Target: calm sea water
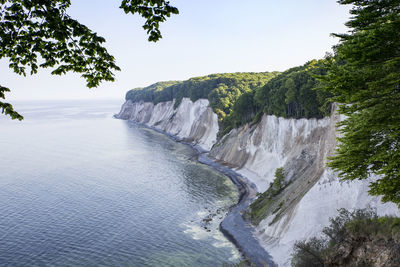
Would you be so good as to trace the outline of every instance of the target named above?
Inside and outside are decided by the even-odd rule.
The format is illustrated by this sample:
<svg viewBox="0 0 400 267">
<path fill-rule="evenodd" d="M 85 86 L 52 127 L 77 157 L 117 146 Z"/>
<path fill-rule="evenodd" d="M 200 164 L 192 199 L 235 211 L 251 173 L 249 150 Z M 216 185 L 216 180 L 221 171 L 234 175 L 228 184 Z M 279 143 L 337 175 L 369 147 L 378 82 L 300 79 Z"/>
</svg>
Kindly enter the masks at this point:
<svg viewBox="0 0 400 267">
<path fill-rule="evenodd" d="M 228 178 L 196 162 L 194 152 L 187 146 L 173 142 L 163 135 L 128 122 L 111 118 L 119 109 L 122 101 L 78 101 L 74 102 L 51 102 L 17 103 L 16 108 L 26 117 L 23 122 L 13 121 L 0 115 L 0 266 L 220 266 L 225 262 L 238 262 L 239 253 L 217 228 L 228 207 L 237 202 L 238 195 L 235 187 Z"/>
</svg>

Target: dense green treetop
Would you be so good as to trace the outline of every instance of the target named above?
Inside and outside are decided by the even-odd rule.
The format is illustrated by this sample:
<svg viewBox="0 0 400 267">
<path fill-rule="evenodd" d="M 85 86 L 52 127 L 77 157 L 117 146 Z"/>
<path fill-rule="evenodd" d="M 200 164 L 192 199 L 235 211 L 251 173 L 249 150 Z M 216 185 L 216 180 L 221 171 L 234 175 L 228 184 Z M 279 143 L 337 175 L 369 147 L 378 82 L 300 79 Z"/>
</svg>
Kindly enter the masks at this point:
<svg viewBox="0 0 400 267">
<path fill-rule="evenodd" d="M 321 82 L 315 77 L 319 76 L 323 76 L 326 72 L 322 61 L 312 60 L 304 65 L 290 69 L 273 79 L 262 88 L 256 91 L 255 96 L 256 105 L 263 107 L 265 113 L 284 117 L 303 118 L 308 118 L 315 117 L 320 118 L 330 113 L 330 107 L 327 103 L 327 98 L 331 94 L 317 90 L 321 86 Z"/>
<path fill-rule="evenodd" d="M 154 84 L 144 88 L 138 88 L 128 91 L 126 95 L 126 100 L 141 101 L 157 103 L 176 99 L 175 105 L 178 106 L 183 97 L 189 97 L 193 102 L 201 98 L 209 99 L 210 105 L 216 113 L 221 121 L 232 111 L 232 107 L 235 102 L 243 93 L 254 90 L 264 85 L 272 78 L 276 76 L 278 72 L 264 72 L 260 73 L 236 73 L 214 74 L 206 76 L 192 78 L 185 81 L 180 81 L 162 82 Z"/>
<path fill-rule="evenodd" d="M 374 195 L 383 195 L 383 201 L 391 201 L 400 205 L 400 0 L 343 0 L 338 3 L 354 5 L 350 13 L 354 16 L 345 24 L 352 30 L 346 34 L 335 34 L 340 38 L 340 42 L 335 48 L 335 55 L 327 59 L 328 75 L 325 76 L 326 90 L 335 95 L 333 100 L 344 104 L 340 106 L 339 112 L 346 115 L 346 119 L 340 123 L 343 135 L 339 140 L 339 145 L 335 156 L 328 165 L 339 172 L 341 177 L 348 180 L 368 178 L 372 173 L 381 177 L 370 185 L 370 193 Z"/>
<path fill-rule="evenodd" d="M 232 111 L 223 122 L 224 133 L 226 133 L 231 129 L 250 121 L 257 122 L 263 113 L 289 118 L 321 118 L 330 114 L 330 106 L 329 98 L 332 94 L 317 89 L 321 86 L 321 82 L 316 78 L 324 75 L 326 72 L 323 60 L 318 61 L 312 60 L 304 65 L 292 68 L 278 75 L 269 81 L 262 87 L 260 87 L 241 95 L 232 107 Z"/>
<path fill-rule="evenodd" d="M 28 73 L 33 74 L 37 73 L 38 68 L 53 68 L 52 74 L 61 75 L 71 71 L 82 74 L 89 88 L 98 86 L 101 81 L 114 81 L 113 71 L 121 70 L 116 64 L 113 56 L 109 54 L 103 45 L 105 39 L 68 15 L 67 10 L 71 4 L 71 0 L 0 0 L 0 59 L 9 59 L 9 67 L 16 73 L 24 76 Z M 146 19 L 143 27 L 149 35 L 149 41 L 156 41 L 162 37 L 159 29 L 159 24 L 172 14 L 177 14 L 178 10 L 174 7 L 170 6 L 168 1 L 162 0 L 122 0 L 120 7 L 126 13 L 138 14 Z M 24 118 L 14 110 L 11 104 L 0 101 L 0 110 L 14 119 L 20 119 Z M 0 85 L 0 99 L 5 99 L 5 93 L 11 89 Z"/>
</svg>

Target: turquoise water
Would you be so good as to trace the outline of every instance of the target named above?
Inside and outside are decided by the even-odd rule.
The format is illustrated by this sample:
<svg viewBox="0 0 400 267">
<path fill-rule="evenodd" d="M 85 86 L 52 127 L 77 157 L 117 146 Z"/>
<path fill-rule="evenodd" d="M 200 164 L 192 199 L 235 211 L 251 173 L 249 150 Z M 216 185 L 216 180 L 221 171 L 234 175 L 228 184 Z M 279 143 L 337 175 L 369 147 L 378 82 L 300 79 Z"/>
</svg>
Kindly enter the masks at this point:
<svg viewBox="0 0 400 267">
<path fill-rule="evenodd" d="M 228 178 L 196 162 L 196 156 L 190 147 L 172 141 L 164 135 L 128 122 L 111 118 L 113 114 L 119 111 L 120 101 L 93 101 L 17 103 L 16 107 L 26 118 L 21 123 L 0 116 L 0 266 L 220 266 L 225 262 L 238 262 L 239 252 L 218 230 L 220 221 L 230 206 L 237 202 L 238 195 L 235 187 Z"/>
</svg>

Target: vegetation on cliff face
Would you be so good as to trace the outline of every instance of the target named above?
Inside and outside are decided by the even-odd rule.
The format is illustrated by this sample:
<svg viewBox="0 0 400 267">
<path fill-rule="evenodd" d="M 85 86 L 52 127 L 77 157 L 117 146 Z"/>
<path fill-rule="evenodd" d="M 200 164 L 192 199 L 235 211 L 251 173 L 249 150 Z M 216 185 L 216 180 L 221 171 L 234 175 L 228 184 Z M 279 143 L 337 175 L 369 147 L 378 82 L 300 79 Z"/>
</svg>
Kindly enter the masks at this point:
<svg viewBox="0 0 400 267">
<path fill-rule="evenodd" d="M 330 219 L 331 224 L 323 230 L 324 237 L 311 239 L 297 242 L 294 247 L 294 252 L 292 255 L 292 266 L 298 267 L 327 266 L 397 266 L 400 261 L 400 218 L 388 217 L 378 217 L 375 212 L 369 209 L 358 210 L 351 212 L 341 208 L 338 217 Z"/>
<path fill-rule="evenodd" d="M 275 201 L 275 197 L 281 193 L 288 184 L 285 180 L 285 174 L 283 168 L 277 168 L 275 172 L 275 178 L 273 182 L 271 182 L 269 188 L 256 199 L 250 206 L 249 212 L 244 216 L 248 216 L 253 224 L 258 224 L 261 220 L 265 218 L 267 211 Z M 277 213 L 281 207 L 283 203 L 279 203 L 276 208 L 272 213 Z"/>
<path fill-rule="evenodd" d="M 350 12 L 353 16 L 346 24 L 350 29 L 350 34 L 334 34 L 340 38 L 340 42 L 335 48 L 335 55 L 327 59 L 328 73 L 325 77 L 326 89 L 334 95 L 333 101 L 344 103 L 340 106 L 339 113 L 346 115 L 346 119 L 340 123 L 342 136 L 339 140 L 339 145 L 335 156 L 331 158 L 330 167 L 337 171 L 342 178 L 347 180 L 366 179 L 372 174 L 378 175 L 379 179 L 370 184 L 370 195 L 382 195 L 384 202 L 390 201 L 400 205 L 400 29 L 400 0 L 340 0 L 339 4 L 352 4 L 353 7 Z"/>
<path fill-rule="evenodd" d="M 175 99 L 176 101 L 175 105 L 178 106 L 183 97 L 190 98 L 193 102 L 201 98 L 210 100 L 210 105 L 218 116 L 219 120 L 222 121 L 232 111 L 233 105 L 242 94 L 253 91 L 261 87 L 274 77 L 280 73 L 276 72 L 262 72 L 260 73 L 236 73 L 214 74 L 206 76 L 192 78 L 185 81 L 160 82 L 144 88 L 138 88 L 128 91 L 126 95 L 126 100 L 151 102 L 156 103 L 168 101 Z"/>
<path fill-rule="evenodd" d="M 314 89 L 320 88 L 320 81 L 314 77 L 326 74 L 322 61 L 312 60 L 304 65 L 292 68 L 286 71 L 281 75 L 272 80 L 260 90 L 256 92 L 254 100 L 259 107 L 263 107 L 265 113 L 282 117 L 301 118 L 322 117 L 330 113 L 330 108 L 327 108 L 326 101 L 331 94 Z"/>
<path fill-rule="evenodd" d="M 330 107 L 327 101 L 330 94 L 321 90 L 314 90 L 321 86 L 316 76 L 325 74 L 324 65 L 319 61 L 313 60 L 304 65 L 290 69 L 281 74 L 277 72 L 251 73 L 239 73 L 217 74 L 194 78 L 184 81 L 159 82 L 144 88 L 136 88 L 127 92 L 126 99 L 134 102 L 141 101 L 157 103 L 176 99 L 175 105 L 178 106 L 183 97 L 189 97 L 193 102 L 201 98 L 206 98 L 210 101 L 210 105 L 218 116 L 220 122 L 223 129 L 222 134 L 226 133 L 231 129 L 252 121 L 257 122 L 263 113 L 286 117 L 303 118 L 320 118 L 330 113 Z"/>
<path fill-rule="evenodd" d="M 292 68 L 286 71 L 272 79 L 264 86 L 248 92 L 240 96 L 233 106 L 232 111 L 229 115 L 223 122 L 224 135 L 231 129 L 252 121 L 255 123 L 258 122 L 262 114 L 266 114 L 289 118 L 320 118 L 330 114 L 330 105 L 329 98 L 331 94 L 321 90 L 315 90 L 321 87 L 321 81 L 315 77 L 323 76 L 326 72 L 323 60 L 313 60 L 301 66 Z"/>
</svg>

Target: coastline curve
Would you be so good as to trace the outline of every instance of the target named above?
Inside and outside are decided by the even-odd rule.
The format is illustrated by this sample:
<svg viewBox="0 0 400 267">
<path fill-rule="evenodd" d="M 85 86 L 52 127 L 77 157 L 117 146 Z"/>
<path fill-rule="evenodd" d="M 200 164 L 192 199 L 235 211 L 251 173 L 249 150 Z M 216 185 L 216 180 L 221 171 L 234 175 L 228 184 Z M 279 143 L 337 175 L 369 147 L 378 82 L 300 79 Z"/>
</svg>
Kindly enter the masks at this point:
<svg viewBox="0 0 400 267">
<path fill-rule="evenodd" d="M 223 220 L 220 225 L 220 230 L 224 235 L 228 239 L 235 245 L 245 259 L 247 259 L 258 267 L 272 267 L 277 266 L 273 261 L 271 256 L 261 245 L 254 235 L 255 228 L 249 222 L 244 220 L 241 213 L 249 206 L 251 201 L 257 193 L 256 186 L 240 174 L 208 157 L 208 152 L 200 146 L 187 142 L 176 136 L 154 127 L 150 126 L 145 123 L 129 120 L 128 121 L 129 123 L 133 123 L 165 135 L 172 139 L 173 141 L 181 143 L 191 147 L 197 154 L 197 161 L 200 163 L 208 166 L 228 177 L 234 184 L 237 188 L 239 195 L 238 203 L 230 207 L 228 214 Z M 118 115 L 113 117 L 119 119 Z"/>
</svg>

